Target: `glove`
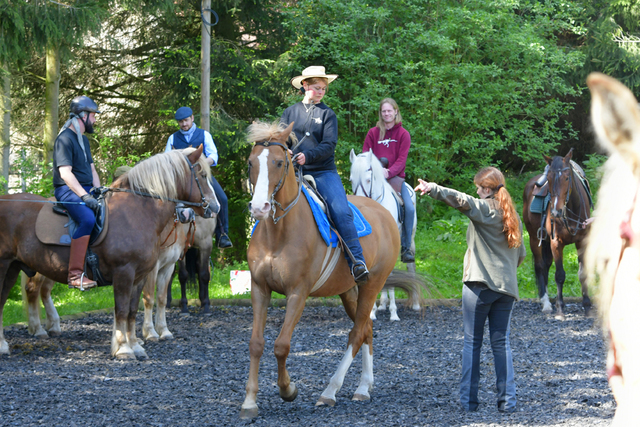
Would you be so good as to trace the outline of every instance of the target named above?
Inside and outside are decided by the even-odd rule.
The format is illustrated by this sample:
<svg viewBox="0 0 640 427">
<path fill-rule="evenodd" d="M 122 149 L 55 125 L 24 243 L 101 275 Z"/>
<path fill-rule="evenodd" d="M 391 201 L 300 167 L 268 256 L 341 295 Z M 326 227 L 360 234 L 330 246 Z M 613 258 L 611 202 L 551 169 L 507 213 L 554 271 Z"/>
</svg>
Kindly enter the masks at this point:
<svg viewBox="0 0 640 427">
<path fill-rule="evenodd" d="M 108 191 L 107 187 L 102 186 L 98 187 L 92 187 L 89 193 L 95 197 L 97 197 L 102 195 Z"/>
<path fill-rule="evenodd" d="M 81 197 L 81 198 L 85 205 L 91 209 L 95 212 L 99 209 L 99 204 L 97 200 L 92 196 L 90 194 L 86 194 Z"/>
</svg>

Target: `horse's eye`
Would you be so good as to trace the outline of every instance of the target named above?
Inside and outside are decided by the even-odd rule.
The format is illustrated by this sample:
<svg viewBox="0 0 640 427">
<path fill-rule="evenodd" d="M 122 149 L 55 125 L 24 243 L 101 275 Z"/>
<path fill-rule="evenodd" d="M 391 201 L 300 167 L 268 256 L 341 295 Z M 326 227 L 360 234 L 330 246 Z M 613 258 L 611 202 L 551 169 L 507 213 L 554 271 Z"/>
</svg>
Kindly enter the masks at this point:
<svg viewBox="0 0 640 427">
<path fill-rule="evenodd" d="M 284 161 L 283 160 L 279 160 L 277 163 L 277 167 L 280 168 L 284 165 Z"/>
</svg>

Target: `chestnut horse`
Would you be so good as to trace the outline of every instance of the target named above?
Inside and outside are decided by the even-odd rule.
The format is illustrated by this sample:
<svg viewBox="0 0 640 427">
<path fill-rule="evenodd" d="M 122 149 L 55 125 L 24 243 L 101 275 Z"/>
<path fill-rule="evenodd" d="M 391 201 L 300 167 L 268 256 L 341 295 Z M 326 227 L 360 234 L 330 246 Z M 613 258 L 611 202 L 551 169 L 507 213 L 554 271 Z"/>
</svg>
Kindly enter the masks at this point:
<svg viewBox="0 0 640 427">
<path fill-rule="evenodd" d="M 175 202 L 181 201 L 193 207 L 197 214 L 209 217 L 213 214 L 208 204 L 214 199 L 212 188 L 205 183 L 210 173 L 205 160 L 201 158 L 202 148 L 158 154 L 142 162 L 114 183 L 106 199 L 109 211 L 109 229 L 103 241 L 91 248 L 99 259 L 100 270 L 105 280 L 113 284 L 115 309 L 114 325 L 111 347 L 112 356 L 123 359 L 146 358 L 146 353 L 135 337 L 135 321 L 143 280 L 156 266 L 161 244 L 159 237 L 175 211 Z M 9 293 L 20 271 L 37 272 L 60 283 L 66 283 L 69 252 L 68 247 L 42 244 L 35 235 L 36 218 L 46 199 L 32 194 L 16 194 L 0 196 L 0 318 Z M 0 328 L 0 354 L 9 354 L 9 347 Z"/>
<path fill-rule="evenodd" d="M 586 81 L 592 96 L 591 112 L 592 122 L 600 144 L 612 154 L 605 164 L 603 180 L 599 191 L 595 217 L 588 240 L 585 260 L 589 283 L 594 284 L 599 278 L 598 309 L 608 341 L 607 371 L 610 386 L 617 403 L 616 413 L 611 427 L 638 425 L 640 421 L 637 406 L 640 401 L 640 342 L 637 331 L 640 323 L 640 201 L 640 113 L 637 100 L 630 90 L 614 79 L 599 73 L 592 73 Z"/>
<path fill-rule="evenodd" d="M 541 175 L 533 177 L 525 186 L 523 197 L 523 221 L 530 236 L 530 246 L 533 256 L 536 279 L 540 301 L 543 305 L 542 312 L 550 314 L 552 310 L 547 290 L 549 270 L 552 262 L 556 264 L 555 281 L 557 286 L 556 319 L 564 320 L 565 303 L 563 297 L 563 287 L 566 275 L 563 265 L 563 251 L 565 246 L 575 244 L 578 253 L 579 271 L 583 300 L 582 304 L 587 316 L 591 306 L 583 263 L 584 248 L 590 217 L 590 198 L 571 161 L 573 149 L 565 156 L 544 157 L 549 167 L 547 179 L 550 199 L 544 214 L 531 212 L 530 208 L 533 203 L 535 183 Z"/>
<path fill-rule="evenodd" d="M 373 383 L 372 321 L 369 316 L 375 300 L 385 283 L 413 292 L 418 282 L 403 281 L 411 274 L 404 272 L 392 273 L 400 248 L 400 236 L 395 220 L 385 208 L 378 203 L 365 197 L 349 196 L 349 200 L 358 208 L 370 224 L 373 231 L 360 239 L 370 274 L 367 282 L 357 286 L 351 274 L 341 249 L 328 247 L 318 231 L 307 198 L 300 194 L 300 181 L 296 176 L 286 143 L 292 129 L 293 122 L 285 130 L 283 125 L 254 122 L 249 128 L 248 140 L 255 143 L 248 160 L 250 185 L 253 193 L 249 210 L 258 221 L 246 253 L 251 275 L 251 295 L 253 310 L 253 328 L 250 343 L 250 366 L 245 398 L 240 413 L 241 418 L 257 417 L 258 370 L 265 343 L 264 332 L 271 295 L 273 291 L 284 294 L 287 299 L 285 319 L 280 334 L 273 345 L 278 367 L 278 385 L 281 398 L 286 401 L 294 401 L 298 392 L 288 373 L 286 362 L 294 329 L 302 314 L 308 296 L 322 297 L 339 295 L 348 315 L 354 322 L 348 341 L 346 351 L 335 374 L 316 404 L 333 406 L 348 369 L 358 352 L 362 348 L 362 373 L 359 386 L 353 395 L 353 400 L 367 400 Z"/>
</svg>

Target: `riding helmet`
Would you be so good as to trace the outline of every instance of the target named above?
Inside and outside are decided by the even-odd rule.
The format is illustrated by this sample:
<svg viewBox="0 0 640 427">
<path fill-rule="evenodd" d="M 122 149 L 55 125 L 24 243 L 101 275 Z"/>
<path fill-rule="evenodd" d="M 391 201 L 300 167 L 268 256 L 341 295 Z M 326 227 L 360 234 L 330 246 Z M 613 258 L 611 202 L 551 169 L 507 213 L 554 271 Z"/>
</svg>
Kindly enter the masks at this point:
<svg viewBox="0 0 640 427">
<path fill-rule="evenodd" d="M 96 113 L 100 113 L 97 105 L 93 100 L 86 96 L 78 96 L 71 101 L 70 108 L 70 113 L 77 115 L 80 115 L 83 111 Z"/>
</svg>

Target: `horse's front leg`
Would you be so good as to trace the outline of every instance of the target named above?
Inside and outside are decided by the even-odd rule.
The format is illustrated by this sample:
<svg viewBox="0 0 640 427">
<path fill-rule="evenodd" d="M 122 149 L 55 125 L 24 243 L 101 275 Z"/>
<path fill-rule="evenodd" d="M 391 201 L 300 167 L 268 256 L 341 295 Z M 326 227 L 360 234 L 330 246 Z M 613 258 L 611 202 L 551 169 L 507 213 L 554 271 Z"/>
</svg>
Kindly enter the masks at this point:
<svg viewBox="0 0 640 427">
<path fill-rule="evenodd" d="M 267 290 L 261 289 L 253 282 L 252 284 L 251 295 L 253 314 L 253 320 L 252 335 L 250 341 L 250 369 L 246 387 L 246 396 L 241 408 L 240 418 L 244 419 L 255 418 L 258 414 L 257 398 L 258 386 L 258 376 L 260 359 L 264 350 L 264 333 L 267 317 L 267 311 L 271 297 L 271 292 Z"/>
<path fill-rule="evenodd" d="M 579 270 L 578 274 L 581 285 L 581 288 L 583 300 L 582 304 L 585 312 L 585 316 L 590 316 L 591 312 L 592 305 L 591 300 L 589 296 L 587 280 L 587 274 L 585 270 L 583 259 L 584 253 L 584 249 L 582 241 L 576 243 L 576 247 L 578 254 Z"/>
<path fill-rule="evenodd" d="M 390 320 L 393 321 L 400 321 L 400 319 L 397 314 L 397 307 L 395 297 L 395 288 L 392 287 L 388 289 L 389 297 L 389 301 Z"/>
<path fill-rule="evenodd" d="M 211 275 L 209 259 L 211 253 L 212 247 L 200 248 L 198 262 L 199 298 L 201 305 L 202 314 L 211 314 L 210 300 L 209 295 L 209 284 Z"/>
<path fill-rule="evenodd" d="M 138 282 L 133 288 L 131 297 L 129 314 L 127 320 L 127 340 L 134 353 L 136 358 L 142 360 L 147 360 L 148 356 L 142 345 L 142 341 L 137 339 L 136 330 L 136 317 L 139 305 L 141 294 L 145 283 L 144 279 Z"/>
<path fill-rule="evenodd" d="M 418 292 L 415 292 L 410 295 L 409 296 L 411 304 L 412 302 L 411 308 L 415 311 L 419 311 L 421 310 L 420 299 Z M 407 263 L 406 265 L 407 269 L 410 273 L 416 274 L 416 266 L 415 262 L 411 263 Z M 413 242 L 412 246 L 412 250 L 413 250 L 415 254 L 415 242 Z"/>
<path fill-rule="evenodd" d="M 30 279 L 26 274 L 21 273 L 21 286 L 23 294 L 23 303 L 25 296 L 28 310 L 28 332 L 37 338 L 48 338 L 48 334 L 42 326 L 40 316 L 39 298 L 42 281 L 38 280 L 41 276 L 38 274 Z"/>
<path fill-rule="evenodd" d="M 173 263 L 160 269 L 157 276 L 156 282 L 157 286 L 156 293 L 156 310 L 155 325 L 156 331 L 159 335 L 161 340 L 170 340 L 175 338 L 168 328 L 166 319 L 167 295 L 171 285 L 171 279 L 173 276 L 173 271 L 175 267 L 175 263 Z"/>
<path fill-rule="evenodd" d="M 0 290 L 1 288 L 0 297 L 0 354 L 10 354 L 10 349 L 7 342 L 4 337 L 2 320 L 3 322 L 3 310 L 9 295 L 11 289 L 15 283 L 20 271 L 18 267 L 9 260 L 0 261 Z"/>
<path fill-rule="evenodd" d="M 184 316 L 189 315 L 187 293 L 187 286 L 188 274 L 186 266 L 186 255 L 182 260 L 178 261 L 179 268 L 178 273 L 181 291 L 181 296 L 180 303 L 181 311 L 180 315 Z"/>
<path fill-rule="evenodd" d="M 548 275 L 552 259 L 551 254 L 550 244 L 548 240 L 539 241 L 536 235 L 530 235 L 530 248 L 532 252 L 534 264 L 534 270 L 540 303 L 542 304 L 542 312 L 545 314 L 550 314 L 553 310 L 552 306 L 549 299 L 547 287 L 548 283 Z"/>
<path fill-rule="evenodd" d="M 136 358 L 135 354 L 128 341 L 128 320 L 130 309 L 133 282 L 135 273 L 132 267 L 124 267 L 114 271 L 113 277 L 114 305 L 114 324 L 111 345 L 111 355 L 117 359 L 130 360 Z"/>
<path fill-rule="evenodd" d="M 555 242 L 552 245 L 552 249 L 554 261 L 556 269 L 555 275 L 555 279 L 557 287 L 556 313 L 555 318 L 558 320 L 565 320 L 565 316 L 564 311 L 566 307 L 563 297 L 563 286 L 566 278 L 566 274 L 563 265 L 563 252 L 564 246 L 559 243 Z"/>
<path fill-rule="evenodd" d="M 306 302 L 306 295 L 295 294 L 287 296 L 286 311 L 284 322 L 280 333 L 274 344 L 274 353 L 276 357 L 278 366 L 278 380 L 279 392 L 282 399 L 286 401 L 292 401 L 297 397 L 298 391 L 294 383 L 290 381 L 290 377 L 286 368 L 286 362 L 290 349 L 290 344 L 293 331 L 303 312 Z"/>
<path fill-rule="evenodd" d="M 158 276 L 158 266 L 156 266 L 153 271 L 148 274 L 143 280 L 143 293 L 144 313 L 142 329 L 142 336 L 145 341 L 159 341 L 159 336 L 156 331 L 154 326 L 153 319 L 154 295 Z"/>
<path fill-rule="evenodd" d="M 61 335 L 60 318 L 58 313 L 55 307 L 51 296 L 51 292 L 55 284 L 56 283 L 52 280 L 43 276 L 43 280 L 40 287 L 40 292 L 41 300 L 46 312 L 46 323 L 45 328 L 50 336 L 57 336 Z"/>
<path fill-rule="evenodd" d="M 378 307 L 378 311 L 385 311 L 389 302 L 389 299 L 388 294 L 386 289 L 385 289 L 380 292 L 380 298 Z"/>
</svg>

